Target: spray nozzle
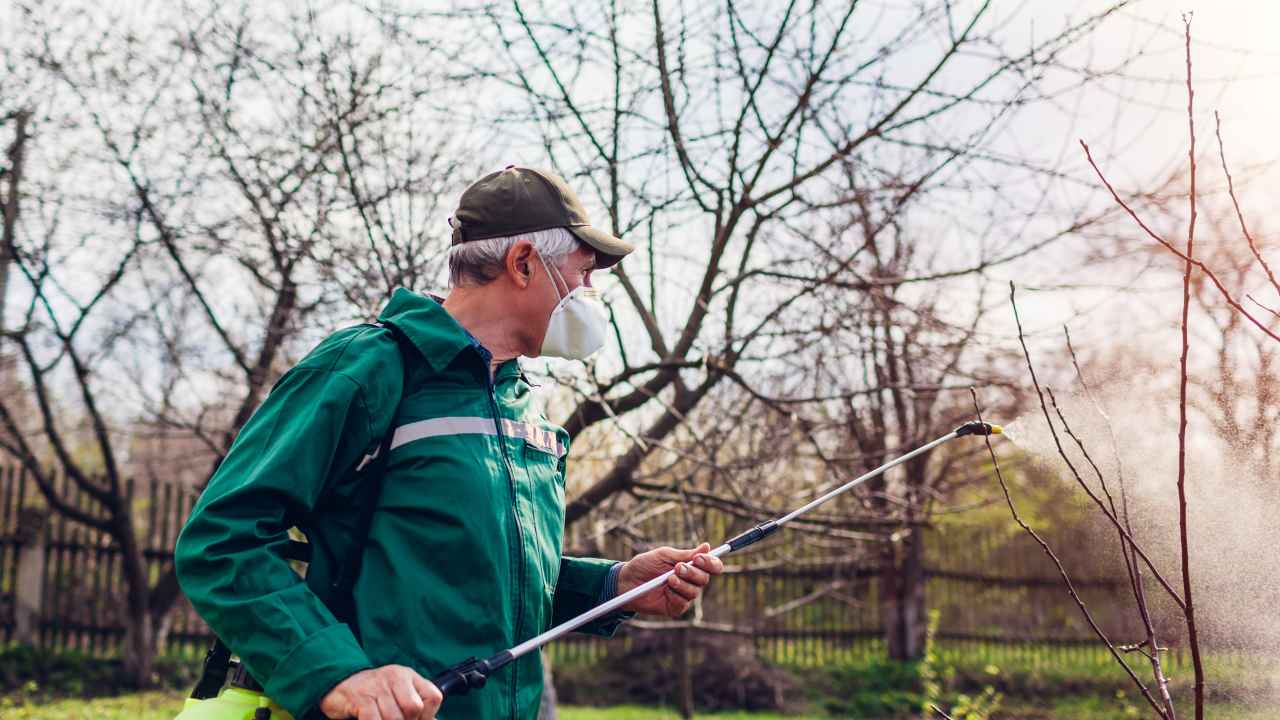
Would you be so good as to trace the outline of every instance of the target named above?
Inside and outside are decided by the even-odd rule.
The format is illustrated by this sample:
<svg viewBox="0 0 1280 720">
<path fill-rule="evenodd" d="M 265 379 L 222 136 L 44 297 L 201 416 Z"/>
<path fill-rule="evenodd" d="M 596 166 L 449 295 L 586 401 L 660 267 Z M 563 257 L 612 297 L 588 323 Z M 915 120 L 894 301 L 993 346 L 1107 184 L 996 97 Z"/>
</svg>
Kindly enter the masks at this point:
<svg viewBox="0 0 1280 720">
<path fill-rule="evenodd" d="M 990 435 L 1003 434 L 1003 430 L 1002 426 L 977 421 L 973 421 L 960 426 L 954 431 L 956 436 L 973 435 Z"/>
</svg>

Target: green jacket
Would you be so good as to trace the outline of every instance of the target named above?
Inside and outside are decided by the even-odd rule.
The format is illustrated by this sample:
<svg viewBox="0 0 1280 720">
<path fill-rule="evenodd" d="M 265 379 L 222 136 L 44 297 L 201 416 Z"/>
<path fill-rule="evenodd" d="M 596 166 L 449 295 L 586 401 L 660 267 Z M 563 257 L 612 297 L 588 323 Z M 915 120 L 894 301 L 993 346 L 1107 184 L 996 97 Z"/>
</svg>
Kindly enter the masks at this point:
<svg viewBox="0 0 1280 720">
<path fill-rule="evenodd" d="M 277 702 L 297 718 L 318 717 L 317 703 L 333 686 L 356 671 L 388 664 L 408 665 L 427 678 L 470 656 L 487 657 L 591 608 L 601 596 L 612 561 L 561 556 L 567 433 L 534 408 L 531 390 L 515 359 L 502 364 L 489 380 L 489 355 L 434 299 L 399 288 L 378 320 L 401 331 L 414 347 L 402 353 L 390 328 L 366 325 L 335 332 L 282 377 L 240 433 L 193 510 L 176 544 L 175 561 L 180 584 L 195 608 Z M 535 718 L 543 686 L 539 653 L 532 653 L 498 671 L 481 691 L 445 700 L 443 718 Z M 368 475 L 354 472 L 390 430 L 395 433 L 354 591 L 352 612 L 334 588 L 339 566 L 347 563 L 358 534 L 359 507 L 373 500 Z M 313 553 L 304 581 L 282 555 L 294 526 L 305 530 Z M 615 613 L 584 628 L 585 632 L 610 636 L 624 616 Z"/>
</svg>

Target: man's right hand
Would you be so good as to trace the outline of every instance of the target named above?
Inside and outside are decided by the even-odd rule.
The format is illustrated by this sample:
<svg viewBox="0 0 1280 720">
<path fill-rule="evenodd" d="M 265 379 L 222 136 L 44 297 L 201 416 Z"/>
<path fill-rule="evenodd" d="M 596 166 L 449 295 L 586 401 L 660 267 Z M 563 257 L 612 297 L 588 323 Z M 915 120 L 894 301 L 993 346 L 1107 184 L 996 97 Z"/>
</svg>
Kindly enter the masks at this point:
<svg viewBox="0 0 1280 720">
<path fill-rule="evenodd" d="M 357 672 L 336 685 L 321 701 L 319 709 L 326 717 L 336 720 L 433 720 L 444 697 L 433 684 L 408 667 L 397 665 L 388 665 L 378 668 Z"/>
</svg>

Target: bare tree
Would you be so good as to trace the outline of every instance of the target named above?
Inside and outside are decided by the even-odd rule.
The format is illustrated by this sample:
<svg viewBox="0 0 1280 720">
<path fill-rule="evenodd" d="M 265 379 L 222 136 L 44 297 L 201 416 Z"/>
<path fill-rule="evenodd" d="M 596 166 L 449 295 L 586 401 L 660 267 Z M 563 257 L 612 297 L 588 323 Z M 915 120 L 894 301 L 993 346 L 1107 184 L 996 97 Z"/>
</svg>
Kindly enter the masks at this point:
<svg viewBox="0 0 1280 720">
<path fill-rule="evenodd" d="M 932 248 L 930 223 L 966 223 L 950 212 L 957 200 L 975 202 L 974 182 L 992 183 L 985 170 L 997 168 L 1012 197 L 1021 182 L 1062 176 L 1055 164 L 998 151 L 997 135 L 1023 108 L 1052 99 L 1046 80 L 1065 77 L 1087 83 L 1091 70 L 1067 60 L 1072 48 L 1125 3 L 1067 22 L 1030 46 L 1013 47 L 988 2 L 963 12 L 950 2 L 926 2 L 862 35 L 875 13 L 855 2 L 670 4 L 578 3 L 559 14 L 543 3 L 518 0 L 508 5 L 460 3 L 444 14 L 409 10 L 379 15 L 390 26 L 449 23 L 504 53 L 495 60 L 463 55 L 458 61 L 466 79 L 517 97 L 497 111 L 534 127 L 549 162 L 584 188 L 615 234 L 637 241 L 642 250 L 613 272 L 608 294 L 619 355 L 591 364 L 585 378 L 550 370 L 571 387 L 572 401 L 562 414 L 579 447 L 600 449 L 576 465 L 578 490 L 566 506 L 569 531 L 584 520 L 623 529 L 637 501 L 700 503 L 736 508 L 746 522 L 763 519 L 779 494 L 804 492 L 947 429 L 966 413 L 950 394 L 971 384 L 999 382 L 974 341 L 986 275 L 1105 218 L 1063 205 L 1049 192 L 987 213 L 988 227 L 964 227 L 951 247 Z M 959 461 L 923 458 L 909 469 L 906 483 L 869 487 L 843 528 L 874 526 L 884 539 L 924 521 Z M 888 595 L 893 655 L 911 658 L 924 646 L 922 577 L 915 538 L 883 546 L 897 589 Z M 945 80 L 962 59 L 981 56 L 983 66 L 961 81 Z"/>
<path fill-rule="evenodd" d="M 605 213 L 602 225 L 642 246 L 607 287 L 618 350 L 572 377 L 549 365 L 568 385 L 562 415 L 579 448 L 600 450 L 577 463 L 582 484 L 566 509 L 571 530 L 588 518 L 625 527 L 628 512 L 645 503 L 732 508 L 745 524 L 768 516 L 779 497 L 811 491 L 951 425 L 964 413 L 952 394 L 958 387 L 1001 384 L 976 336 L 988 275 L 1099 221 L 1045 189 L 1027 196 L 1020 188 L 1064 177 L 1054 161 L 1005 153 L 996 137 L 1024 108 L 1056 100 L 1049 79 L 1087 83 L 1103 74 L 1072 57 L 1072 49 L 1126 3 L 1068 21 L 1028 46 L 983 1 L 963 13 L 947 0 L 929 0 L 860 37 L 868 9 L 854 2 L 716 3 L 700 8 L 657 0 L 647 7 L 602 0 L 569 5 L 562 18 L 540 3 L 460 3 L 445 14 L 360 8 L 343 3 L 311 7 L 179 5 L 147 18 L 120 17 L 103 8 L 59 3 L 21 4 L 23 68 L 50 89 L 35 116 L 11 249 L 21 277 L 22 324 L 10 331 L 41 411 L 33 426 L 8 403 L 9 452 L 35 472 L 51 459 L 99 504 L 75 519 L 105 524 L 129 549 L 121 480 L 132 471 L 186 474 L 197 487 L 207 477 L 279 372 L 320 334 L 355 317 L 367 318 L 397 284 L 420 288 L 439 276 L 444 241 L 439 201 L 500 153 L 533 145 Z M 835 539 L 872 538 L 894 559 L 895 652 L 909 657 L 921 639 L 918 545 L 910 531 L 944 501 L 962 458 L 940 456 L 913 464 L 903 482 L 883 483 L 806 526 Z M 143 680 L 178 588 L 171 571 L 152 584 L 143 572 L 130 574 L 131 666 Z M 153 443 L 185 456 L 182 468 L 143 461 Z M 75 511 L 45 482 L 49 504 Z M 952 212 L 966 202 L 984 222 Z"/>
<path fill-rule="evenodd" d="M 1275 329 L 1280 317 L 1249 295 L 1252 311 L 1232 288 L 1243 285 L 1250 270 L 1261 271 L 1278 293 L 1280 287 L 1248 228 L 1236 194 L 1219 128 L 1219 154 L 1231 204 L 1252 263 L 1240 264 L 1239 253 L 1218 252 L 1214 265 L 1227 265 L 1228 274 L 1221 274 L 1195 255 L 1195 242 L 1201 201 L 1198 178 L 1190 16 L 1184 22 L 1188 131 L 1189 135 L 1186 237 L 1185 250 L 1177 247 L 1134 210 L 1109 181 L 1082 140 L 1085 156 L 1116 204 L 1160 247 L 1182 260 L 1178 386 L 1178 427 L 1176 493 L 1180 589 L 1162 574 L 1145 548 L 1151 540 L 1135 538 L 1126 491 L 1126 480 L 1113 429 L 1108 428 L 1117 458 L 1117 477 L 1108 479 L 1064 414 L 1052 390 L 1041 387 L 1018 319 L 1019 337 L 1039 403 L 1059 455 L 1073 479 L 1115 531 L 1144 636 L 1134 644 L 1116 643 L 1094 620 L 1086 603 L 1081 600 L 1064 565 L 1049 545 L 1021 516 L 997 465 L 996 473 L 1015 520 L 1040 546 L 1055 565 L 1067 589 L 1097 635 L 1159 717 L 1172 719 L 1177 716 L 1162 655 L 1168 649 L 1162 643 L 1148 582 L 1155 582 L 1157 595 L 1174 602 L 1191 656 L 1194 679 L 1192 695 L 1196 720 L 1204 718 L 1206 690 L 1201 629 L 1193 590 L 1188 514 L 1187 472 L 1189 412 L 1195 409 L 1192 374 L 1189 368 L 1192 345 L 1191 308 L 1198 303 L 1214 321 L 1220 343 L 1217 349 L 1219 377 L 1207 387 L 1211 401 L 1205 412 L 1223 422 L 1220 432 L 1237 433 L 1242 429 L 1238 403 L 1229 394 L 1240 389 L 1228 356 L 1238 328 L 1247 320 L 1268 345 L 1279 338 Z M 1151 665 L 1151 686 L 1144 682 L 1121 653 L 1137 653 Z M 1271 422 L 1260 412 L 1250 424 L 1250 434 L 1268 430 Z M 1067 336 L 1067 345 L 1086 395 L 1091 392 Z M 1089 468 L 1077 467 L 1064 445 L 1083 458 Z M 1272 361 L 1269 347 L 1257 353 L 1264 367 Z M 1264 380 L 1264 395 L 1273 391 L 1271 382 Z M 1010 301 L 1018 318 L 1011 285 Z M 1110 419 L 1099 409 L 1109 427 Z"/>
<path fill-rule="evenodd" d="M 1014 295 L 1014 285 L 1010 282 L 1010 299 L 1018 329 L 1018 336 L 1039 405 L 1059 455 L 1072 478 L 1117 534 L 1136 607 L 1143 624 L 1145 640 L 1129 645 L 1118 642 L 1104 631 L 1077 590 L 1066 567 L 1047 541 L 1023 519 L 1011 494 L 988 438 L 987 445 L 997 478 L 1014 521 L 1040 546 L 1061 577 L 1068 593 L 1080 610 L 1091 629 L 1159 717 L 1172 719 L 1176 716 L 1160 652 L 1168 649 L 1160 645 L 1148 598 L 1143 572 L 1147 573 L 1185 615 L 1187 603 L 1160 571 L 1148 552 L 1135 538 L 1127 500 L 1123 474 L 1118 478 L 1118 493 L 1114 493 L 1105 476 L 1063 414 L 1052 390 L 1042 387 L 1028 350 Z M 1142 681 L 1122 654 L 1127 651 L 1139 653 L 1150 663 L 1155 691 Z M 1064 447 L 1066 435 L 1088 465 L 1088 469 L 1077 467 Z M 976 390 L 973 395 L 974 408 L 981 417 Z M 1090 471 L 1094 478 L 1094 485 L 1084 478 Z M 1058 425 L 1050 415 L 1049 405 L 1052 404 Z"/>
<path fill-rule="evenodd" d="M 23 69 L 51 90 L 22 138 L 22 185 L 12 173 L 6 198 L 5 248 L 23 279 L 13 296 L 25 299 L 22 322 L 6 334 L 16 346 L 39 412 L 33 420 L 19 410 L 20 397 L 0 399 L 5 450 L 28 470 L 52 509 L 104 532 L 122 548 L 126 586 L 126 663 L 137 683 L 147 684 L 179 590 L 171 565 L 152 579 L 132 523 L 126 478 L 136 473 L 188 478 L 198 491 L 289 359 L 337 323 L 367 317 L 399 284 L 423 285 L 441 266 L 443 233 L 429 231 L 437 194 L 453 184 L 460 161 L 445 159 L 466 133 L 426 143 L 403 139 L 423 118 L 436 74 L 418 71 L 405 77 L 402 61 L 366 50 L 378 44 L 377 25 L 362 33 L 319 11 L 178 7 L 155 18 L 115 17 L 106 9 L 46 3 L 20 7 L 27 42 L 19 51 Z M 93 502 L 84 510 L 56 487 L 50 462 Z M 164 466 L 141 457 L 159 447 L 185 453 L 182 466 Z M 415 68 L 430 51 L 415 47 Z"/>
<path fill-rule="evenodd" d="M 121 326 L 96 332 L 91 319 L 116 289 L 147 244 L 140 239 L 114 251 L 94 242 L 95 250 L 104 254 L 108 269 L 101 282 L 77 292 L 68 289 L 68 280 L 54 263 L 62 250 L 51 231 L 22 244 L 11 243 L 8 250 L 30 293 L 20 323 L 5 335 L 17 347 L 20 360 L 27 373 L 38 411 L 35 418 L 19 414 L 11 397 L 0 401 L 0 424 L 4 427 L 3 448 L 21 463 L 55 511 L 103 532 L 120 544 L 128 592 L 127 663 L 133 675 L 141 681 L 149 679 L 155 626 L 147 569 L 134 527 L 106 405 L 106 397 L 99 392 L 101 358 L 120 345 Z M 92 499 L 91 510 L 80 507 L 55 487 L 53 471 L 46 467 L 44 455 L 46 446 L 61 470 L 74 481 L 76 490 Z M 58 400 L 59 375 L 69 375 L 88 428 L 77 426 Z M 62 208 L 39 201 L 35 207 L 48 210 L 45 227 L 55 228 L 62 219 Z M 124 329 L 137 320 L 137 316 L 121 318 Z M 89 448 L 78 446 L 87 431 Z M 83 460 L 86 448 L 91 451 L 93 460 Z M 131 223 L 136 232 L 139 222 L 136 214 Z"/>
</svg>

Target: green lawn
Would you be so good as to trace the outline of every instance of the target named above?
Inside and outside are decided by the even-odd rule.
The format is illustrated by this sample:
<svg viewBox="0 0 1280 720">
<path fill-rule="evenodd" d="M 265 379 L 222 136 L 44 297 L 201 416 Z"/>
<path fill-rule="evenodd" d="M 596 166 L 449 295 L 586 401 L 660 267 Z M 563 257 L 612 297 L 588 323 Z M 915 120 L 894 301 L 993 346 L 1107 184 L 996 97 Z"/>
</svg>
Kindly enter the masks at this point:
<svg viewBox="0 0 1280 720">
<path fill-rule="evenodd" d="M 185 693 L 169 692 L 148 692 L 109 698 L 100 698 L 89 700 L 59 700 L 44 704 L 15 706 L 12 698 L 0 698 L 0 718 L 7 720 L 172 720 L 182 706 Z M 676 720 L 680 715 L 671 710 L 629 706 L 606 708 L 563 708 L 560 713 L 561 720 Z M 719 720 L 808 720 L 801 716 L 784 716 L 768 713 L 729 713 L 712 715 L 699 715 L 696 717 Z"/>
<path fill-rule="evenodd" d="M 184 693 L 170 692 L 147 692 L 108 698 L 58 700 L 45 704 L 15 706 L 12 697 L 0 698 L 0 716 L 6 720 L 126 720 L 171 720 L 182 707 Z"/>
<path fill-rule="evenodd" d="M 804 664 L 784 666 L 801 685 L 789 692 L 789 706 L 796 714 L 734 712 L 698 715 L 705 720 L 817 720 L 821 718 L 855 718 L 859 720 L 918 718 L 924 697 L 933 697 L 959 719 L 964 698 L 999 693 L 1002 697 L 990 720 L 1126 720 L 1153 716 L 1112 660 L 1094 653 L 1059 656 L 1052 650 L 991 652 L 941 642 L 924 663 L 897 663 L 866 653 L 823 665 Z M 0 712 L 0 720 L 171 720 L 182 708 L 185 690 L 156 691 L 90 699 L 66 699 L 103 693 L 120 686 L 117 668 L 104 660 L 68 655 L 44 655 L 23 648 L 0 653 Z M 1276 720 L 1280 715 L 1264 698 L 1280 693 L 1280 663 L 1249 657 L 1211 657 L 1206 660 L 1206 673 L 1215 698 L 1207 715 L 1214 720 Z M 563 707 L 561 720 L 676 720 L 678 714 L 670 708 L 627 705 L 608 707 Z M 167 687 L 190 688 L 194 658 L 167 658 L 162 676 Z M 599 661 L 589 667 L 589 679 L 575 678 L 573 664 L 558 665 L 560 689 L 572 688 L 574 682 L 596 682 L 603 664 Z M 1184 700 L 1190 696 L 1190 668 L 1171 664 L 1174 696 Z M 1180 704 L 1178 717 L 1191 718 L 1190 709 Z M 591 702 L 589 695 L 578 694 L 579 702 Z M 604 695 L 599 700 L 606 703 L 614 696 Z"/>
<path fill-rule="evenodd" d="M 1134 718 L 1150 718 L 1155 717 L 1148 704 L 1131 694 L 1121 698 L 1081 697 L 1059 699 L 1041 714 L 1020 711 L 1023 706 L 1010 707 L 1005 710 L 1020 720 L 1031 720 L 1041 718 L 1056 720 L 1128 720 Z M 1248 708 L 1230 704 L 1216 704 L 1211 702 L 1206 704 L 1206 716 L 1215 720 L 1274 720 L 1277 712 L 1274 708 Z M 1175 703 L 1179 718 L 1194 718 L 1193 708 L 1185 703 Z"/>
<path fill-rule="evenodd" d="M 559 714 L 560 720 L 676 720 L 681 717 L 676 711 L 669 709 L 632 706 L 619 706 L 610 708 L 568 707 L 561 708 Z M 729 713 L 703 714 L 694 715 L 697 719 L 718 720 L 820 720 L 815 716 L 781 715 L 773 713 L 731 712 Z"/>
<path fill-rule="evenodd" d="M 87 700 L 59 700 L 43 704 L 16 706 L 12 698 L 0 698 L 0 716 L 6 720 L 171 720 L 182 706 L 184 694 L 175 692 L 147 692 L 116 697 Z M 1122 720 L 1151 717 L 1132 697 L 1088 697 L 1059 698 L 1047 706 L 1010 703 L 995 717 L 1022 720 Z M 564 720 L 676 720 L 678 714 L 669 709 L 623 706 L 606 708 L 563 707 L 559 716 Z M 1220 705 L 1213 706 L 1209 714 L 1214 720 L 1275 720 L 1275 710 L 1249 709 Z M 697 715 L 704 720 L 818 720 L 816 716 L 781 715 L 769 713 L 744 713 Z"/>
</svg>

